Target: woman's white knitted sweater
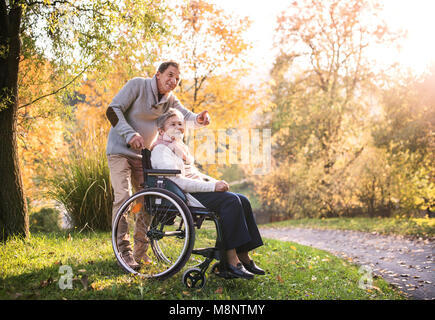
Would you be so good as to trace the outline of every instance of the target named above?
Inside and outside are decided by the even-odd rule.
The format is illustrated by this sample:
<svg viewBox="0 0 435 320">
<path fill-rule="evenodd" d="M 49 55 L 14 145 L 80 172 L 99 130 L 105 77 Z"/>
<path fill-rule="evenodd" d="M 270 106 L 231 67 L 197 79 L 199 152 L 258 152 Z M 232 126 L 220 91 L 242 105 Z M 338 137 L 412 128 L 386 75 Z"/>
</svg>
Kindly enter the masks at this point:
<svg viewBox="0 0 435 320">
<path fill-rule="evenodd" d="M 180 170 L 181 174 L 169 177 L 168 178 L 177 184 L 186 193 L 189 205 L 194 206 L 203 207 L 203 205 L 196 199 L 188 193 L 201 192 L 214 192 L 217 180 L 209 176 L 202 173 L 196 168 L 194 164 L 185 164 L 182 158 L 178 156 L 167 146 L 163 144 L 158 144 L 151 150 L 151 164 L 154 169 L 167 169 Z"/>
</svg>

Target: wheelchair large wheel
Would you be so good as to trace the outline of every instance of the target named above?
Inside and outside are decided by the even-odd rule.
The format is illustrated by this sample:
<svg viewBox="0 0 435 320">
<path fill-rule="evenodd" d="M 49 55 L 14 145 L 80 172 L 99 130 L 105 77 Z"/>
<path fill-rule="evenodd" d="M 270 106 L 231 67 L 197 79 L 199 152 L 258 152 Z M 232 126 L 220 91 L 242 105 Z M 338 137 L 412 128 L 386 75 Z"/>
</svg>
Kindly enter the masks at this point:
<svg viewBox="0 0 435 320">
<path fill-rule="evenodd" d="M 183 268 L 190 257 L 195 242 L 195 231 L 190 211 L 184 202 L 176 195 L 168 190 L 156 188 L 147 188 L 131 196 L 119 209 L 113 222 L 112 233 L 112 244 L 116 258 L 123 269 L 135 275 L 160 279 L 165 279 L 175 274 Z M 136 270 L 132 269 L 124 259 L 126 248 L 130 248 L 131 252 L 135 252 L 135 246 L 143 246 L 144 243 L 149 243 L 146 254 L 151 258 L 151 262 L 140 264 L 140 269 Z M 126 220 L 130 228 L 126 228 Z"/>
</svg>

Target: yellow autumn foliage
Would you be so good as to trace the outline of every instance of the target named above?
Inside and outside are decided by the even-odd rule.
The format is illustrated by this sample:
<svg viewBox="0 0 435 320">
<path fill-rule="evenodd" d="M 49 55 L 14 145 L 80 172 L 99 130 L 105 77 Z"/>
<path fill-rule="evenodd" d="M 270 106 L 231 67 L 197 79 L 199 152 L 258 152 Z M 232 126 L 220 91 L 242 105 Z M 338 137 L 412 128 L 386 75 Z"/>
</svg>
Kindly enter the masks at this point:
<svg viewBox="0 0 435 320">
<path fill-rule="evenodd" d="M 62 105 L 53 94 L 39 101 L 38 98 L 54 90 L 50 77 L 52 72 L 52 68 L 49 62 L 39 60 L 35 59 L 23 59 L 20 65 L 19 83 L 19 97 L 18 124 L 17 128 L 18 136 L 18 150 L 24 190 L 25 194 L 29 199 L 34 200 L 41 201 L 45 190 L 45 186 L 41 177 L 49 176 L 53 166 L 51 166 L 68 152 L 68 147 L 64 139 L 64 125 L 59 116 L 59 110 L 63 109 Z"/>
</svg>

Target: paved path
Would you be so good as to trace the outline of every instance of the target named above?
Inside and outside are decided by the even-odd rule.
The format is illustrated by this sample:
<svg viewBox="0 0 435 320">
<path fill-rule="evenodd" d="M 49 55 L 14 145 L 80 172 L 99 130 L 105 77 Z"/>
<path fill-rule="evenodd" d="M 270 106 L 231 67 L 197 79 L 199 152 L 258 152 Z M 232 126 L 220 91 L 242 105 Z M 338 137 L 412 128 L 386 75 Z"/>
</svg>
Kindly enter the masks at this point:
<svg viewBox="0 0 435 320">
<path fill-rule="evenodd" d="M 416 299 L 424 299 L 435 300 L 435 265 L 434 261 L 435 241 L 431 240 L 413 240 L 398 236 L 388 236 L 371 233 L 343 230 L 329 230 L 297 228 L 259 228 L 262 237 L 294 242 L 328 251 L 335 255 L 346 258 L 351 258 L 357 264 L 371 267 L 374 274 L 380 276 L 400 289 L 410 297 Z"/>
</svg>

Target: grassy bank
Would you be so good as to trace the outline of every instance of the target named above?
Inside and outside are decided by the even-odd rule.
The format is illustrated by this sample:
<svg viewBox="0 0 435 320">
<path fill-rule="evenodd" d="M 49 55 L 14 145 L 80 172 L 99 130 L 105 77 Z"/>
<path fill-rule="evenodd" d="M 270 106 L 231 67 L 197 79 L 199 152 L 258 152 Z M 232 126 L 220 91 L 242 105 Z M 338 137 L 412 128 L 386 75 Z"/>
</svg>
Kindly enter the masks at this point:
<svg viewBox="0 0 435 320">
<path fill-rule="evenodd" d="M 330 218 L 326 219 L 303 219 L 282 221 L 261 226 L 263 227 L 303 227 L 325 229 L 336 229 L 351 230 L 367 232 L 376 232 L 382 234 L 393 234 L 411 237 L 434 238 L 435 236 L 435 219 L 425 218 Z"/>
<path fill-rule="evenodd" d="M 115 261 L 110 242 L 110 233 L 70 233 L 33 234 L 28 240 L 12 240 L 0 245 L 0 299 L 169 299 L 205 299 L 209 300 L 256 299 L 392 299 L 404 299 L 391 286 L 381 279 L 375 279 L 371 289 L 361 289 L 358 284 L 362 274 L 358 273 L 358 267 L 322 251 L 292 243 L 265 239 L 265 245 L 254 252 L 253 256 L 260 266 L 264 267 L 269 273 L 265 276 L 257 276 L 254 280 L 248 281 L 239 279 L 225 280 L 209 274 L 206 287 L 201 290 L 188 290 L 181 282 L 182 271 L 166 281 L 142 280 L 122 272 Z M 71 267 L 72 279 L 72 289 L 61 290 L 59 286 L 62 274 L 60 267 L 65 265 Z"/>
</svg>

